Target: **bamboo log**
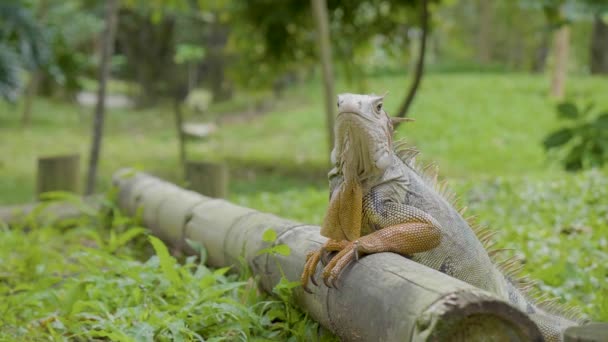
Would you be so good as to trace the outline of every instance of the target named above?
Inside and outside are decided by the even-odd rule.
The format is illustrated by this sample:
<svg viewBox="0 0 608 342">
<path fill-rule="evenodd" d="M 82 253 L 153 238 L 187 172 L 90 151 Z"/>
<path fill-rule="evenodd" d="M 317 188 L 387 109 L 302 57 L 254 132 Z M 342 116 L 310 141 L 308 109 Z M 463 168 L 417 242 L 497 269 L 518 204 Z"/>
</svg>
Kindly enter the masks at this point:
<svg viewBox="0 0 608 342">
<path fill-rule="evenodd" d="M 48 157 L 41 157 L 38 159 L 37 182 L 37 196 L 45 192 L 54 191 L 66 191 L 78 193 L 79 189 L 79 165 L 80 157 L 77 155 L 71 155 Z"/>
<path fill-rule="evenodd" d="M 186 168 L 186 178 L 189 184 L 190 189 L 206 196 L 217 198 L 226 198 L 228 191 L 228 170 L 226 165 L 206 162 L 196 162 L 188 161 L 185 166 Z"/>
<path fill-rule="evenodd" d="M 346 341 L 437 341 L 450 340 L 463 341 L 490 340 L 527 341 L 542 340 L 538 328 L 525 314 L 489 293 L 398 255 L 390 253 L 379 253 L 362 258 L 342 274 L 337 289 L 329 289 L 323 285 L 312 287 L 313 293 L 309 294 L 297 287 L 294 291 L 295 303 L 324 326 Z M 183 247 L 185 238 L 204 244 L 208 255 L 208 264 L 213 267 L 240 266 L 239 259 L 243 256 L 254 273 L 260 275 L 261 287 L 270 293 L 281 277 L 281 269 L 290 282 L 299 279 L 307 252 L 318 248 L 326 239 L 319 235 L 319 227 L 298 223 L 235 205 L 223 200 L 204 197 L 142 173 L 133 174 L 123 170 L 114 175 L 114 184 L 119 187 L 119 206 L 132 215 L 142 206 L 144 223 L 174 247 Z M 261 249 L 269 247 L 262 239 L 263 232 L 270 228 L 278 233 L 276 244 L 287 244 L 291 250 L 290 256 L 257 255 Z"/>
</svg>

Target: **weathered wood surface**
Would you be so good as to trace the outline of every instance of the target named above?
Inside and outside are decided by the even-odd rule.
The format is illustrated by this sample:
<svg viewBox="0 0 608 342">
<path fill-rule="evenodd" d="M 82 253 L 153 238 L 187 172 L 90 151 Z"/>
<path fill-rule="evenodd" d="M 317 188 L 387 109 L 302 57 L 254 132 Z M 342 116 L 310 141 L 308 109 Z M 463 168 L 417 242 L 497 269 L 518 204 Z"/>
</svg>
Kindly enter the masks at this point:
<svg viewBox="0 0 608 342">
<path fill-rule="evenodd" d="M 46 157 L 41 157 L 38 159 L 37 178 L 37 186 L 36 195 L 38 196 L 44 192 L 55 191 L 65 191 L 79 193 L 80 175 L 79 165 L 81 156 L 77 155 L 70 155 Z"/>
<path fill-rule="evenodd" d="M 340 277 L 338 289 L 329 289 L 321 284 L 317 287 L 311 286 L 314 294 L 307 294 L 300 288 L 294 289 L 295 302 L 316 320 L 346 341 L 528 341 L 541 340 L 539 330 L 527 316 L 503 301 L 486 292 L 461 281 L 392 253 L 381 253 L 361 258 Z M 239 266 L 238 257 L 243 256 L 255 274 L 259 274 L 262 288 L 270 292 L 280 279 L 279 266 L 289 280 L 298 280 L 303 268 L 306 253 L 319 247 L 326 239 L 319 235 L 319 227 L 295 222 L 235 205 L 223 200 L 208 198 L 145 174 L 123 170 L 115 173 L 114 182 L 119 188 L 119 206 L 133 215 L 139 207 L 143 207 L 143 222 L 154 233 L 176 248 L 185 248 L 184 240 L 189 239 L 203 244 L 207 250 L 209 265 L 214 267 Z M 276 243 L 289 245 L 292 253 L 288 256 L 258 255 L 258 251 L 269 246 L 262 239 L 263 232 L 271 227 L 279 234 Z"/>
<path fill-rule="evenodd" d="M 188 161 L 185 166 L 186 170 L 186 178 L 190 189 L 206 196 L 217 198 L 226 198 L 228 193 L 228 184 L 229 174 L 227 166 L 224 164 L 205 162 L 198 162 Z"/>
</svg>

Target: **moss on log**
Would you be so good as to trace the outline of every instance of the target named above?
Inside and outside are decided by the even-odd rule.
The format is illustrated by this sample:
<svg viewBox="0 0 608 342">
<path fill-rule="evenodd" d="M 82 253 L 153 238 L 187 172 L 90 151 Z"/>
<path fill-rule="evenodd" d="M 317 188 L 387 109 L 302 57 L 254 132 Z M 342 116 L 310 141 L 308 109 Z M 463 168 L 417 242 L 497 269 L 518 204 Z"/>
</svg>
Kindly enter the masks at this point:
<svg viewBox="0 0 608 342">
<path fill-rule="evenodd" d="M 342 274 L 337 289 L 329 289 L 323 285 L 312 287 L 313 293 L 309 294 L 298 288 L 294 291 L 295 302 L 316 320 L 346 341 L 527 341 L 542 340 L 539 330 L 527 315 L 489 293 L 398 255 L 390 253 L 380 253 L 362 258 Z M 290 281 L 299 279 L 307 252 L 318 248 L 326 239 L 319 234 L 319 227 L 295 222 L 235 205 L 223 200 L 207 198 L 145 174 L 123 170 L 115 173 L 114 182 L 119 188 L 119 206 L 132 215 L 142 207 L 144 224 L 175 248 L 185 249 L 184 239 L 190 239 L 203 244 L 207 249 L 209 265 L 214 267 L 239 266 L 239 258 L 244 257 L 254 273 L 260 275 L 261 288 L 269 292 L 280 280 L 279 266 Z M 276 244 L 287 244 L 291 250 L 290 256 L 257 255 L 259 250 L 270 246 L 262 240 L 263 232 L 271 228 L 279 234 Z"/>
</svg>

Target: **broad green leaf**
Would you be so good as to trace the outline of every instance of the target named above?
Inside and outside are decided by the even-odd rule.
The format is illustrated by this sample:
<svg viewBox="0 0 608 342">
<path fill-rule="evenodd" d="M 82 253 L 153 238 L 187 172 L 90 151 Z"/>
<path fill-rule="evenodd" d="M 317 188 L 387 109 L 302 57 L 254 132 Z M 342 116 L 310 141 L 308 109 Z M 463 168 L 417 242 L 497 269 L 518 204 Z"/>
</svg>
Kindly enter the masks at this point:
<svg viewBox="0 0 608 342">
<path fill-rule="evenodd" d="M 608 112 L 604 112 L 598 116 L 594 123 L 595 126 L 603 130 L 607 130 L 608 132 Z"/>
<path fill-rule="evenodd" d="M 186 238 L 185 240 L 189 247 L 196 251 L 199 254 L 200 258 L 200 262 L 201 264 L 205 264 L 207 260 L 207 250 L 204 245 L 200 242 Z"/>
<path fill-rule="evenodd" d="M 277 239 L 277 235 L 276 231 L 270 228 L 263 233 L 262 240 L 266 242 L 273 242 Z"/>
<path fill-rule="evenodd" d="M 291 251 L 288 245 L 284 244 L 278 244 L 280 245 L 273 246 L 271 249 L 273 253 L 279 254 L 285 256 L 289 256 L 291 252 Z"/>
<path fill-rule="evenodd" d="M 127 244 L 127 243 L 140 235 L 145 234 L 148 230 L 142 227 L 133 227 L 122 233 L 116 238 L 116 244 L 112 247 L 114 247 L 113 250 L 115 250 Z"/>
<path fill-rule="evenodd" d="M 154 236 L 149 236 L 149 240 L 153 247 L 159 259 L 161 269 L 164 274 L 170 281 L 174 286 L 179 285 L 181 281 L 177 272 L 175 269 L 176 262 L 174 258 L 170 255 L 168 250 L 165 244 L 161 240 Z"/>
<path fill-rule="evenodd" d="M 549 149 L 557 147 L 562 145 L 568 142 L 573 136 L 573 130 L 569 128 L 563 128 L 547 136 L 543 142 L 545 149 Z"/>
<path fill-rule="evenodd" d="M 566 102 L 558 104 L 557 108 L 558 114 L 559 117 L 569 119 L 574 119 L 578 117 L 579 113 L 578 109 L 575 104 L 569 102 Z"/>
<path fill-rule="evenodd" d="M 85 298 L 85 290 L 87 283 L 82 281 L 81 283 L 77 283 L 70 289 L 68 291 L 63 299 L 61 309 L 64 315 L 71 315 L 75 303 L 79 300 Z"/>
</svg>

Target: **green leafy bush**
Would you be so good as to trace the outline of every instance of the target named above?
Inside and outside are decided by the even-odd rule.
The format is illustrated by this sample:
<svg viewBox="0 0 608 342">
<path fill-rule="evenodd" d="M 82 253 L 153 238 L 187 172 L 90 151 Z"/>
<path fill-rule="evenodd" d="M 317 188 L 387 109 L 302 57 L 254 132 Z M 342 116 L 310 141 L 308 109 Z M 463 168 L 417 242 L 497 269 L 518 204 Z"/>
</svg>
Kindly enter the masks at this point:
<svg viewBox="0 0 608 342">
<path fill-rule="evenodd" d="M 557 113 L 558 117 L 569 122 L 566 126 L 550 134 L 544 139 L 543 144 L 546 150 L 556 149 L 561 151 L 559 157 L 565 169 L 569 171 L 577 171 L 583 169 L 594 167 L 599 167 L 608 161 L 608 110 L 592 114 L 593 104 L 588 105 L 583 109 L 570 102 L 566 102 L 557 105 Z"/>
<path fill-rule="evenodd" d="M 37 224 L 38 210 L 21 225 L 10 227 L 4 225 L 0 230 L 0 310 L 0 340 L 36 340 L 52 338 L 58 340 L 83 340 L 107 339 L 115 341 L 174 341 L 205 340 L 213 341 L 254 340 L 323 340 L 332 339 L 317 324 L 289 303 L 289 294 L 294 285 L 284 280 L 275 289 L 279 299 L 275 299 L 259 292 L 254 279 L 245 272 L 239 275 L 229 273 L 230 268 L 210 269 L 204 265 L 205 250 L 198 246 L 201 255 L 188 257 L 181 264 L 173 257 L 162 241 L 146 234 L 146 230 L 139 226 L 136 220 L 124 216 L 107 200 L 101 213 L 81 203 L 83 211 L 87 213 L 76 219 L 57 221 L 51 224 Z M 271 254 L 290 252 L 283 247 L 276 246 L 266 251 Z"/>
</svg>

